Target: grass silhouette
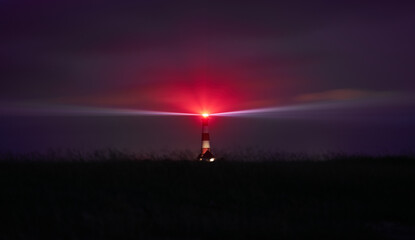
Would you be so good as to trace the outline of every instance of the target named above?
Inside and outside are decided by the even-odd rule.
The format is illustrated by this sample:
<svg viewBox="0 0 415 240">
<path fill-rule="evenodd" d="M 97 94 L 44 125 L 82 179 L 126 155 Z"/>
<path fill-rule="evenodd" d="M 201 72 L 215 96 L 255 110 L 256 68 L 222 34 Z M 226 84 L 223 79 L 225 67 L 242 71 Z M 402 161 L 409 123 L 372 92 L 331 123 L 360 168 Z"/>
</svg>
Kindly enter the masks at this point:
<svg viewBox="0 0 415 240">
<path fill-rule="evenodd" d="M 112 150 L 83 154 L 75 152 L 39 154 L 4 154 L 0 156 L 1 224 L 0 239 L 191 239 L 310 239 L 412 239 L 415 235 L 415 158 L 406 156 L 350 156 L 343 154 L 331 154 L 319 157 L 302 154 L 266 154 L 262 160 L 260 156 L 246 156 L 225 154 L 226 158 L 210 163 L 193 161 L 191 152 L 181 152 L 159 156 L 150 154 L 134 155 Z"/>
</svg>

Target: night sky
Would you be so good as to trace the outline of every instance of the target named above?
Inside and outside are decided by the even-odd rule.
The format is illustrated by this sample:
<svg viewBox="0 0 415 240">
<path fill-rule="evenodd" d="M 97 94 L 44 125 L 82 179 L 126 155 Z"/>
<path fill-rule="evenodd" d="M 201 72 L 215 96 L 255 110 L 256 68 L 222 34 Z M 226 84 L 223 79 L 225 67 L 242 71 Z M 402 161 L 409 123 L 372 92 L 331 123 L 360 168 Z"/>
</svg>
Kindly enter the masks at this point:
<svg viewBox="0 0 415 240">
<path fill-rule="evenodd" d="M 410 1 L 251 1 L 161 1 L 157 0 L 127 1 L 64 1 L 36 1 L 0 0 L 0 151 L 44 151 L 50 149 L 77 149 L 86 151 L 105 148 L 117 148 L 136 152 L 143 151 L 159 152 L 188 149 L 196 153 L 200 147 L 201 119 L 197 116 L 160 116 L 118 115 L 116 109 L 143 110 L 199 114 L 203 112 L 216 113 L 266 108 L 272 111 L 230 116 L 212 116 L 210 126 L 213 152 L 223 150 L 236 150 L 249 151 L 257 149 L 297 152 L 336 152 L 381 154 L 386 153 L 406 153 L 415 151 L 415 14 L 415 4 Z M 95 114 L 97 109 L 105 110 L 107 114 Z"/>
</svg>

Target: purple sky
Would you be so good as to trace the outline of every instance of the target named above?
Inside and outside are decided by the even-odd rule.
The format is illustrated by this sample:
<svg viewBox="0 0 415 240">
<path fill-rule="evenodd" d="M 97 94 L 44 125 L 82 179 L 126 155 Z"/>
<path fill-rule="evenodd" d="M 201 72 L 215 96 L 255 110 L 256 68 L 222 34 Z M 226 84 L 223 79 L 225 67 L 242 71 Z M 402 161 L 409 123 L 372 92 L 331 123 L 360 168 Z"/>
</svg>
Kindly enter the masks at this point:
<svg viewBox="0 0 415 240">
<path fill-rule="evenodd" d="M 415 4 L 408 1 L 379 2 L 367 1 L 168 1 L 77 1 L 38 1 L 0 0 L 0 151 L 25 151 L 72 148 L 86 150 L 109 147 L 138 151 L 145 150 L 188 149 L 197 152 L 200 146 L 200 121 L 197 117 L 131 116 L 80 114 L 75 111 L 93 109 L 134 109 L 156 111 L 199 113 L 203 111 L 217 112 L 264 108 L 278 110 L 267 113 L 242 115 L 238 117 L 214 117 L 211 122 L 212 149 L 242 149 L 247 147 L 291 151 L 336 151 L 377 153 L 415 151 L 415 46 Z"/>
</svg>

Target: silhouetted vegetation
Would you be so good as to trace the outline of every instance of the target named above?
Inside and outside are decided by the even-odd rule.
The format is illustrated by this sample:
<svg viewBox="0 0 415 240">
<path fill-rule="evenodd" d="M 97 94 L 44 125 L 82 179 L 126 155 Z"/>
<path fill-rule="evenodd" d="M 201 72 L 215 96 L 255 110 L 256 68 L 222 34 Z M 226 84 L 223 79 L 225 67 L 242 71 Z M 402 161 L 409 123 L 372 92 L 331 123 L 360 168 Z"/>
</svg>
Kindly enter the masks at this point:
<svg viewBox="0 0 415 240">
<path fill-rule="evenodd" d="M 83 154 L 72 152 L 65 154 L 3 154 L 0 161 L 1 217 L 0 239 L 226 239 L 413 239 L 415 235 L 415 158 L 403 156 L 385 156 L 381 157 L 334 155 L 316 156 L 281 154 L 267 154 L 262 162 L 260 157 L 242 156 L 223 154 L 227 158 L 211 163 L 192 161 L 190 152 L 171 154 L 164 156 L 126 154 L 116 151 Z"/>
</svg>

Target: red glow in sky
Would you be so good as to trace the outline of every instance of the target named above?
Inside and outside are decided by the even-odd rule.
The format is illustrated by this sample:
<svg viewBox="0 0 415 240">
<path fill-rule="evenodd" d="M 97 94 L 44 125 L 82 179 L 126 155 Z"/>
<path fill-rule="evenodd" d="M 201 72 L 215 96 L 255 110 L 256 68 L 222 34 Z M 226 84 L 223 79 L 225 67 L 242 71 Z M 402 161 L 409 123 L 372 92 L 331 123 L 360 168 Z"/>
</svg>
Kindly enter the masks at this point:
<svg viewBox="0 0 415 240">
<path fill-rule="evenodd" d="M 275 105 L 276 100 L 271 98 L 265 98 L 264 93 L 270 92 L 271 88 L 267 85 L 265 81 L 237 81 L 236 79 L 228 78 L 227 79 L 218 77 L 214 80 L 180 80 L 176 77 L 170 77 L 160 80 L 143 84 L 138 84 L 127 89 L 121 88 L 113 90 L 97 95 L 85 98 L 75 99 L 75 103 L 104 107 L 110 107 L 161 111 L 195 113 L 198 114 L 206 113 L 210 114 L 245 109 Z"/>
</svg>

